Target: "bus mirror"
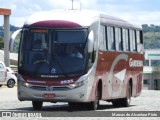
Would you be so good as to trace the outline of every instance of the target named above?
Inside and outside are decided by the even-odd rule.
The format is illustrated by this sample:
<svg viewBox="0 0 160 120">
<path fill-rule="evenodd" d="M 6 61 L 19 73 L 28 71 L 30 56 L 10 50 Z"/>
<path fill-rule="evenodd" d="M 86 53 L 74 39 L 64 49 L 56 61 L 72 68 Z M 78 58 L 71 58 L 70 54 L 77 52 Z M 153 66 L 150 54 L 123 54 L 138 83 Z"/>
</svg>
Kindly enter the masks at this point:
<svg viewBox="0 0 160 120">
<path fill-rule="evenodd" d="M 9 43 L 9 51 L 12 51 L 14 42 L 16 38 L 22 30 L 23 29 L 18 29 L 18 30 L 14 32 L 11 36 Z"/>
<path fill-rule="evenodd" d="M 137 49 L 138 53 L 139 53 L 143 54 L 144 50 L 143 45 L 139 43 L 137 45 Z"/>
<path fill-rule="evenodd" d="M 93 31 L 92 30 L 89 34 L 88 39 L 88 52 L 92 52 L 93 51 L 94 39 Z"/>
</svg>

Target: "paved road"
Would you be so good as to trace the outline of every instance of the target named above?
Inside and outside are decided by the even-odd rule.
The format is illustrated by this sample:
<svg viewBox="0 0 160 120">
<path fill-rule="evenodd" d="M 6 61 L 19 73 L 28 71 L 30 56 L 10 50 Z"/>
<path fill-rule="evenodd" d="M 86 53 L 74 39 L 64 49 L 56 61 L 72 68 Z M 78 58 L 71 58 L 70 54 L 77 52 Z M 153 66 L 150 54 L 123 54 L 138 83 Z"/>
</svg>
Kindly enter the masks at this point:
<svg viewBox="0 0 160 120">
<path fill-rule="evenodd" d="M 135 116 L 139 119 L 141 120 L 145 119 L 142 117 L 142 115 L 150 114 L 154 117 L 146 117 L 144 118 L 153 119 L 158 119 L 158 117 L 155 117 L 155 116 L 160 114 L 160 91 L 153 91 L 143 90 L 141 96 L 140 96 L 136 98 L 132 98 L 132 102 L 130 107 L 118 108 L 113 107 L 111 103 L 108 103 L 104 101 L 101 101 L 100 104 L 101 104 L 99 110 L 95 111 L 90 111 L 82 109 L 70 109 L 67 104 L 68 103 L 55 103 L 57 104 L 51 103 L 44 103 L 44 106 L 41 112 L 43 117 L 43 115 L 47 115 L 45 116 L 49 115 L 59 117 L 61 117 L 57 119 L 68 119 L 65 117 L 69 117 L 75 116 L 80 117 L 82 117 L 77 119 L 84 119 L 84 117 L 89 117 L 89 119 L 106 119 L 105 115 L 106 116 L 110 116 L 112 119 L 116 119 L 118 118 L 122 119 L 122 118 L 122 117 L 119 117 L 121 115 L 131 114 L 135 113 L 135 115 L 142 113 L 142 114 L 141 117 Z M 18 101 L 17 96 L 17 89 L 16 87 L 12 88 L 8 88 L 4 86 L 0 88 L 0 111 L 17 111 L 22 113 L 20 114 L 27 112 L 34 112 L 38 113 L 40 111 L 35 111 L 32 109 L 32 105 L 31 102 L 27 101 L 22 102 Z M 128 117 L 123 117 L 124 120 L 125 119 L 129 120 L 128 119 Z M 115 115 L 117 115 L 118 117 L 111 117 Z M 119 112 L 114 112 L 116 111 L 121 111 Z M 153 112 L 148 112 L 148 111 L 152 111 Z M 51 119 L 49 118 L 45 118 L 46 119 Z M 129 119 L 131 119 L 131 117 L 130 116 Z M 74 119 L 75 120 L 76 118 L 74 117 Z M 110 119 L 109 117 L 106 118 Z M 45 119 L 43 118 L 41 118 L 41 119 Z M 146 112 L 141 112 L 144 111 Z M 156 112 L 159 111 L 158 113 Z M 101 118 L 96 118 L 99 117 Z M 135 117 L 133 118 L 136 119 Z M 39 118 L 37 119 L 38 120 L 39 120 Z"/>
</svg>

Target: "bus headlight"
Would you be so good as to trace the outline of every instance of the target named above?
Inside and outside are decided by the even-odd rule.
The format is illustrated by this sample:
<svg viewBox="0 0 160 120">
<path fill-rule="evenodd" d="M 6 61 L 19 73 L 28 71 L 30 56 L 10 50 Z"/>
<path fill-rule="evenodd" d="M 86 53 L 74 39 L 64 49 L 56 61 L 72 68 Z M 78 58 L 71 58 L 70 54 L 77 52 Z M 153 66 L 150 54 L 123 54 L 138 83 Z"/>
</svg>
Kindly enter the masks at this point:
<svg viewBox="0 0 160 120">
<path fill-rule="evenodd" d="M 80 87 L 84 85 L 85 81 L 81 81 L 79 82 L 78 82 L 70 84 L 69 85 L 70 88 L 75 88 Z"/>
<path fill-rule="evenodd" d="M 30 85 L 30 84 L 24 81 L 20 80 L 19 83 L 21 85 L 25 87 L 29 87 Z"/>
<path fill-rule="evenodd" d="M 25 82 L 24 85 L 25 87 L 29 87 L 31 85 L 29 83 Z"/>
</svg>

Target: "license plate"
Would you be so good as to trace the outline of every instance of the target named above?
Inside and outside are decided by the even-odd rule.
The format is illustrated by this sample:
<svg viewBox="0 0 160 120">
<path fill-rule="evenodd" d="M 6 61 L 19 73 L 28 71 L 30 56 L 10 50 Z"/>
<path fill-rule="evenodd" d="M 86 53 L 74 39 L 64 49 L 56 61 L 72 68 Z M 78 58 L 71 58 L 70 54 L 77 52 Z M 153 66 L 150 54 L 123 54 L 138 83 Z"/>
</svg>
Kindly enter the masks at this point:
<svg viewBox="0 0 160 120">
<path fill-rule="evenodd" d="M 45 98 L 53 98 L 57 95 L 54 94 L 46 93 L 42 96 Z"/>
</svg>

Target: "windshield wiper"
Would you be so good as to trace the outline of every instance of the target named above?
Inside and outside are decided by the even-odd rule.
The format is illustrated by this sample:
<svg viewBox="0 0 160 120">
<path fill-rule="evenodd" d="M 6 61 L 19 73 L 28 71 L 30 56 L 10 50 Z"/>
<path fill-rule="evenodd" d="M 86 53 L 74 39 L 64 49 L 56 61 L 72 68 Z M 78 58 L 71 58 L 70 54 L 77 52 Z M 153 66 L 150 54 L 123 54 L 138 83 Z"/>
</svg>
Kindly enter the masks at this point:
<svg viewBox="0 0 160 120">
<path fill-rule="evenodd" d="M 54 52 L 55 57 L 54 57 L 56 62 L 57 62 L 61 69 L 64 76 L 65 75 L 67 77 L 69 77 L 66 73 L 62 65 L 59 61 L 60 60 L 56 58 L 59 56 L 55 53 Z"/>
</svg>

